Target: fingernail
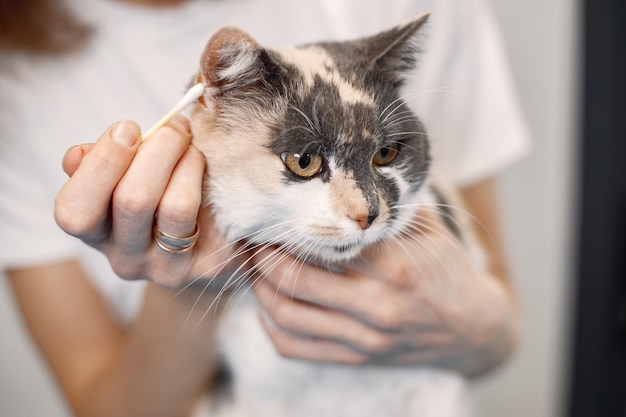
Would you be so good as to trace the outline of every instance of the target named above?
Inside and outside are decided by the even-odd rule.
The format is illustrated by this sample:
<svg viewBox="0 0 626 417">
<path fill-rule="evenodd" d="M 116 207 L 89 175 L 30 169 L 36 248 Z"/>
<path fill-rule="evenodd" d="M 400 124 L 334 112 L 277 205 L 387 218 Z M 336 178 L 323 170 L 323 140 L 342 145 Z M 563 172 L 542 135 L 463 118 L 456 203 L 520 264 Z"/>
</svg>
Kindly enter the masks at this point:
<svg viewBox="0 0 626 417">
<path fill-rule="evenodd" d="M 120 121 L 114 128 L 112 132 L 112 139 L 116 142 L 128 146 L 133 146 L 139 137 L 140 133 L 140 129 L 134 122 L 130 121 Z"/>
</svg>

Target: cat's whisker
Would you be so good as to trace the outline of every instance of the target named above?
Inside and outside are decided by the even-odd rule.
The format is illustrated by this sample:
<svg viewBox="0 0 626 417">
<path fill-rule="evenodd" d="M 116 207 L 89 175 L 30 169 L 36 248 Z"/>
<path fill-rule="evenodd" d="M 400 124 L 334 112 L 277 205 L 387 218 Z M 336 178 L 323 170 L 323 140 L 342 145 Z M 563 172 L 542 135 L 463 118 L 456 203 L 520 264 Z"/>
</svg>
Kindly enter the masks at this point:
<svg viewBox="0 0 626 417">
<path fill-rule="evenodd" d="M 311 129 L 304 126 L 298 125 L 287 129 L 283 130 L 278 134 L 276 138 L 279 139 L 283 137 L 289 133 L 293 131 L 301 129 L 311 134 L 312 135 L 316 135 L 316 133 Z"/>
<path fill-rule="evenodd" d="M 435 244 L 432 235 L 436 236 L 452 246 L 462 251 L 464 250 L 463 244 L 446 230 L 448 229 L 442 230 L 445 226 L 430 219 L 422 217 L 415 217 L 413 213 L 411 213 L 404 218 L 399 218 L 399 222 L 401 226 L 400 234 L 412 236 L 412 232 L 415 232 L 427 239 L 431 241 L 431 243 Z"/>
<path fill-rule="evenodd" d="M 189 271 L 204 261 L 224 250 L 231 248 L 244 240 L 246 243 L 240 247 L 226 259 L 208 270 L 188 283 L 177 291 L 172 297 L 176 297 L 201 280 L 209 276 L 216 276 L 220 274 L 226 266 L 230 264 L 234 260 L 239 257 L 246 254 L 252 250 L 251 246 L 248 239 L 260 236 L 263 240 L 266 233 L 269 233 L 276 229 L 295 222 L 297 220 L 292 220 L 275 224 L 246 235 L 242 239 L 235 241 L 223 246 L 195 263 L 194 265 L 189 267 Z"/>
<path fill-rule="evenodd" d="M 290 103 L 289 108 L 293 110 L 294 110 L 302 116 L 307 122 L 309 126 L 312 131 L 316 131 L 316 126 L 313 122 L 304 112 L 294 105 Z"/>
<path fill-rule="evenodd" d="M 381 112 L 379 116 L 379 120 L 383 117 L 388 110 L 395 105 L 397 106 L 380 122 L 384 125 L 387 119 L 392 115 L 400 108 L 405 104 L 405 101 L 409 101 L 414 99 L 422 95 L 439 92 L 443 92 L 449 89 L 449 87 L 442 87 L 438 88 L 420 91 L 406 94 L 398 98 L 393 101 Z M 402 102 L 399 105 L 398 102 Z"/>
<path fill-rule="evenodd" d="M 438 248 L 440 245 L 432 234 L 424 233 L 424 230 L 431 227 L 411 218 L 407 218 L 405 227 L 396 238 L 396 243 L 404 242 L 412 247 L 420 254 L 419 259 L 428 266 L 430 273 L 424 277 L 430 277 L 434 278 L 425 282 L 442 282 L 445 278 L 449 282 L 453 282 L 452 278 L 454 275 L 450 271 L 445 259 L 441 257 Z M 419 263 L 418 267 L 424 272 Z M 412 260 L 411 253 L 407 252 Z M 440 238 L 446 239 L 447 235 Z M 413 264 L 418 264 L 417 259 Z M 445 273 L 445 277 L 440 274 Z M 456 247 L 455 243 L 451 244 Z"/>
<path fill-rule="evenodd" d="M 297 280 L 305 264 L 311 263 L 310 261 L 314 256 L 314 247 L 313 245 L 306 248 L 300 249 L 300 253 L 295 257 L 298 262 L 299 260 L 299 267 L 297 271 L 294 276 L 291 297 L 294 298 L 295 286 Z M 320 242 L 321 242 L 321 239 L 316 239 Z M 289 267 L 291 268 L 295 262 Z M 330 264 L 330 261 L 327 263 Z"/>
<path fill-rule="evenodd" d="M 214 307 L 228 290 L 235 286 L 235 293 L 254 271 L 250 270 L 246 271 L 242 274 L 240 274 L 242 270 L 248 266 L 252 259 L 246 258 L 230 275 L 201 318 L 199 322 L 203 320 L 208 312 Z M 257 244 L 248 241 L 243 245 L 230 257 L 212 269 L 219 267 L 217 272 L 210 275 L 219 276 L 225 266 L 229 264 L 234 259 L 242 255 L 261 248 L 266 248 L 271 246 L 281 239 L 283 235 L 290 234 L 289 229 L 273 239 L 268 240 L 262 244 Z M 284 226 L 292 223 L 296 220 L 292 220 L 276 224 L 247 235 L 249 237 L 258 237 Z M 205 293 L 213 279 L 207 285 L 200 293 L 196 301 L 193 305 L 185 323 L 186 324 L 201 298 Z M 206 276 L 213 271 L 205 272 Z"/>
<path fill-rule="evenodd" d="M 388 126 L 388 124 L 387 123 L 391 123 L 398 118 L 402 117 L 406 115 L 410 116 L 410 118 L 415 118 L 415 113 L 411 110 L 402 110 L 404 111 L 397 112 L 392 114 L 390 118 L 391 118 L 391 121 L 386 123 L 381 126 Z"/>
<path fill-rule="evenodd" d="M 278 245 L 284 245 L 284 243 L 281 243 L 287 235 L 288 236 L 294 233 L 292 229 L 288 229 L 271 239 L 268 239 L 262 243 L 253 244 L 246 252 L 256 251 L 256 252 L 267 249 L 273 246 Z M 247 278 L 249 274 L 253 274 L 255 270 L 245 271 L 244 276 Z M 245 265 L 241 265 L 234 273 L 239 274 L 240 270 Z M 248 258 L 244 264 L 251 262 L 251 258 Z M 228 283 L 224 285 L 226 289 L 229 289 Z M 292 223 L 290 222 L 283 222 L 286 223 Z"/>
<path fill-rule="evenodd" d="M 463 248 L 462 243 L 451 234 L 449 230 L 443 225 L 431 219 L 424 217 L 417 218 L 411 218 L 406 223 L 407 232 L 412 230 L 421 234 L 424 236 L 435 235 L 455 247 Z"/>
<path fill-rule="evenodd" d="M 410 93 L 399 97 L 393 101 L 389 104 L 380 112 L 378 121 L 379 120 L 386 115 L 385 114 L 392 106 L 396 105 L 396 107 L 391 111 L 387 115 L 382 121 L 381 124 L 385 124 L 386 120 L 390 117 L 400 108 L 404 105 L 406 100 L 415 96 L 421 95 L 421 92 L 413 92 L 415 93 Z"/>
<path fill-rule="evenodd" d="M 400 208 L 415 208 L 420 211 L 431 212 L 454 224 L 460 231 L 463 228 L 461 222 L 456 217 L 449 213 L 443 208 L 436 205 L 432 205 L 428 203 L 417 203 L 417 204 L 397 206 L 395 207 Z M 451 207 L 447 208 L 450 209 Z"/>
<path fill-rule="evenodd" d="M 447 213 L 446 213 L 444 209 L 456 211 L 454 212 L 461 214 L 471 221 L 472 225 L 479 228 L 481 230 L 491 239 L 493 239 L 489 231 L 482 221 L 481 222 L 478 218 L 468 211 L 460 207 L 452 205 L 440 203 L 426 203 L 422 204 L 422 208 L 442 211 L 448 215 L 451 219 L 455 221 L 459 227 L 463 227 L 456 218 Z"/>
<path fill-rule="evenodd" d="M 401 208 L 406 208 L 429 209 L 434 212 L 435 212 L 448 219 L 457 225 L 459 229 L 463 229 L 463 226 L 456 217 L 445 211 L 447 210 L 453 211 L 459 215 L 465 216 L 472 224 L 480 229 L 491 239 L 493 238 L 484 224 L 476 217 L 471 213 L 461 207 L 445 203 L 425 202 L 420 202 L 420 203 L 397 205 L 394 207 Z"/>
<path fill-rule="evenodd" d="M 270 272 L 286 257 L 293 254 L 294 252 L 299 250 L 298 246 L 293 244 L 301 240 L 302 236 L 293 229 L 287 231 L 278 239 L 263 246 L 263 249 L 265 249 L 279 244 L 275 251 L 256 265 L 257 268 L 262 267 L 267 267 Z M 285 240 L 284 237 L 292 234 L 294 235 L 289 239 Z M 268 267 L 265 265 L 271 262 L 274 262 Z M 253 281 L 252 285 L 254 285 Z"/>
<path fill-rule="evenodd" d="M 468 248 L 460 241 L 452 236 L 452 235 L 441 230 L 441 224 L 436 222 L 437 221 L 427 218 L 421 218 L 418 220 L 414 219 L 407 224 L 407 232 L 411 230 L 421 234 L 419 236 L 429 240 L 436 246 L 437 245 L 435 238 L 441 239 L 445 243 L 451 248 L 459 253 L 461 257 L 466 258 L 468 253 Z M 474 272 L 478 272 L 478 266 L 471 262 L 468 263 Z M 424 233 L 425 230 L 428 233 Z"/>
<path fill-rule="evenodd" d="M 216 255 L 221 252 L 233 247 L 237 245 L 237 241 L 231 242 L 225 245 L 205 256 L 201 259 L 197 261 L 192 265 L 188 266 L 186 270 L 187 273 L 192 270 L 204 261 L 209 258 Z M 208 274 L 204 273 L 191 280 L 183 286 L 178 289 L 177 292 L 172 295 L 174 298 L 178 296 L 183 292 L 195 284 L 200 280 L 204 279 Z M 218 265 L 226 264 L 230 262 L 234 257 L 232 254 L 227 260 Z M 186 274 L 185 272 L 181 272 L 181 276 Z M 215 269 L 214 266 L 211 270 Z"/>
<path fill-rule="evenodd" d="M 253 277 L 256 272 L 256 268 L 251 268 L 240 274 L 243 264 L 235 271 L 231 274 L 227 281 L 222 287 L 219 293 L 200 318 L 199 323 L 206 318 L 207 314 L 212 310 L 217 311 L 216 304 L 227 291 L 234 287 L 232 291 L 233 296 L 228 298 L 224 309 L 229 309 L 234 299 L 234 295 L 238 293 L 238 299 L 234 304 L 235 306 L 240 302 L 252 286 L 247 284 Z M 268 242 L 264 244 L 258 244 L 254 246 L 253 250 L 261 249 L 260 250 L 266 249 L 274 245 L 277 242 Z M 243 292 L 239 291 L 243 288 L 247 288 Z M 252 261 L 249 258 L 245 263 Z"/>
<path fill-rule="evenodd" d="M 396 204 L 394 207 L 403 207 L 418 208 L 421 206 L 432 206 L 443 207 L 455 210 L 461 213 L 470 217 L 473 217 L 473 215 L 461 207 L 454 205 L 444 203 L 434 202 L 417 202 L 415 203 Z"/>
<path fill-rule="evenodd" d="M 405 234 L 401 234 L 396 239 L 396 244 L 400 246 L 416 269 L 422 278 L 421 282 L 423 286 L 429 285 L 433 280 L 441 282 L 440 272 L 435 265 L 435 261 L 442 263 L 442 260 L 435 256 L 433 252 L 426 244 L 426 242 L 417 241 L 412 236 Z M 432 277 L 434 279 L 428 279 L 428 277 Z M 410 245 L 410 249 L 406 247 Z M 415 258 L 417 254 L 419 258 Z"/>
<path fill-rule="evenodd" d="M 425 132 L 417 131 L 410 131 L 406 132 L 400 132 L 388 134 L 385 136 L 390 137 L 392 137 L 404 135 L 417 135 L 426 136 L 426 134 Z"/>
<path fill-rule="evenodd" d="M 436 226 L 432 227 L 422 222 L 429 219 L 418 217 L 416 218 L 414 213 L 406 213 L 404 217 L 399 217 L 397 222 L 401 224 L 401 228 L 399 231 L 400 235 L 407 236 L 417 240 L 414 234 L 415 231 L 421 236 L 423 236 L 429 240 L 434 244 L 431 236 L 427 233 L 425 231 L 429 232 L 443 239 L 450 239 L 448 243 L 453 243 L 453 239 L 444 232 L 439 229 L 441 225 L 433 223 Z M 459 243 L 455 241 L 454 243 Z"/>
<path fill-rule="evenodd" d="M 416 119 L 414 113 L 411 111 L 404 111 L 397 113 L 385 123 L 382 127 L 385 131 L 403 122 L 408 121 L 415 121 Z"/>
<path fill-rule="evenodd" d="M 404 147 L 413 151 L 417 154 L 424 154 L 424 150 L 410 145 L 401 140 L 394 140 L 389 142 L 389 145 L 394 144 Z M 428 170 L 425 170 L 416 172 L 418 174 L 428 174 L 429 172 Z"/>
<path fill-rule="evenodd" d="M 317 133 L 318 132 L 322 132 L 320 121 L 318 116 L 317 107 L 319 100 L 322 96 L 322 94 L 318 93 L 313 103 L 312 108 L 312 114 L 314 125 Z"/>
<path fill-rule="evenodd" d="M 294 237 L 287 242 L 278 247 L 278 248 L 260 262 L 259 265 L 263 265 L 269 271 L 266 273 L 271 273 L 279 264 L 299 250 L 296 246 L 291 243 L 297 242 L 300 238 L 299 234 L 294 234 Z M 283 275 L 279 281 L 272 305 L 272 309 L 283 281 L 289 274 L 290 266 L 287 271 Z M 294 256 L 294 262 L 298 260 L 297 256 Z M 262 280 L 262 277 L 258 278 Z"/>
</svg>

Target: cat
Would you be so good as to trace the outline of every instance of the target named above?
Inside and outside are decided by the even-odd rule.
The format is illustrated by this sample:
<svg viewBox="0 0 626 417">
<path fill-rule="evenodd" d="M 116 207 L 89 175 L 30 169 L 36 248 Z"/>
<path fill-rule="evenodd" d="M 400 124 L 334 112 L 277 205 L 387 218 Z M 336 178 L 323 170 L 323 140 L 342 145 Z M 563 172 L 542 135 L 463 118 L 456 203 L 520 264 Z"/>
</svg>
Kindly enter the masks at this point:
<svg viewBox="0 0 626 417">
<path fill-rule="evenodd" d="M 430 144 L 424 126 L 401 98 L 401 89 L 408 73 L 416 66 L 428 14 L 371 37 L 341 42 L 322 42 L 295 47 L 271 49 L 262 47 L 247 33 L 235 27 L 224 27 L 210 38 L 203 53 L 195 83 L 203 83 L 206 92 L 190 110 L 194 144 L 207 158 L 206 195 L 218 228 L 232 242 L 246 240 L 246 247 L 273 245 L 303 260 L 330 268 L 358 258 L 367 248 L 407 232 L 420 204 L 440 203 L 441 193 L 432 182 Z M 340 416 L 458 416 L 465 407 L 464 380 L 453 372 L 419 367 L 349 366 L 286 359 L 277 354 L 260 323 L 253 297 L 243 296 L 221 321 L 221 351 L 232 378 L 230 396 L 211 412 L 218 416 L 296 416 L 301 417 Z M 458 223 L 450 220 L 450 212 L 443 216 L 461 239 Z M 227 285 L 241 282 L 233 277 Z"/>
</svg>

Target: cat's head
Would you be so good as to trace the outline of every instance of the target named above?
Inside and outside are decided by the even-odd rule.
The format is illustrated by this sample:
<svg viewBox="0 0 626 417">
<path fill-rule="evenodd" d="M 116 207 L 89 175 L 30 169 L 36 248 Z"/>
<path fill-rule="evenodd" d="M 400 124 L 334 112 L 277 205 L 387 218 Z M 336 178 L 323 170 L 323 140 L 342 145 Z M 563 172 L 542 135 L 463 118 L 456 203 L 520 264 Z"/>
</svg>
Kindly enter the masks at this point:
<svg viewBox="0 0 626 417">
<path fill-rule="evenodd" d="M 430 159 L 428 143 L 423 126 L 402 100 L 400 90 L 404 78 L 415 65 L 421 28 L 428 18 L 424 17 L 371 37 L 352 41 L 320 43 L 291 48 L 269 49 L 261 46 L 245 32 L 231 27 L 221 29 L 209 41 L 203 54 L 197 80 L 207 86 L 206 91 L 192 110 L 193 143 L 207 158 L 206 201 L 214 212 L 217 226 L 232 240 L 243 239 L 258 243 L 273 243 L 300 257 L 332 262 L 343 261 L 357 256 L 365 247 L 402 230 L 413 216 L 415 203 L 427 177 Z"/>
</svg>

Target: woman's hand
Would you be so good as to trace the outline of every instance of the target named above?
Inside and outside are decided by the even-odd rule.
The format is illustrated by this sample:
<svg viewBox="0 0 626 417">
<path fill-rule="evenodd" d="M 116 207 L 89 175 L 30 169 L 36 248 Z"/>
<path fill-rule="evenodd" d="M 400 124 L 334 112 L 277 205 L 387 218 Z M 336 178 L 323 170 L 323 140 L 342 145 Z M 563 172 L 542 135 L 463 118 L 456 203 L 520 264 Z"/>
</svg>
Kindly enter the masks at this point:
<svg viewBox="0 0 626 417">
<path fill-rule="evenodd" d="M 68 151 L 63 162 L 63 169 L 71 177 L 57 195 L 55 209 L 55 219 L 62 229 L 104 253 L 119 276 L 128 279 L 147 278 L 159 284 L 172 287 L 199 277 L 210 278 L 220 270 L 224 261 L 234 252 L 217 231 L 207 210 L 201 210 L 202 196 L 202 183 L 205 170 L 205 160 L 199 151 L 191 145 L 191 134 L 188 120 L 178 115 L 156 132 L 145 142 L 140 144 L 140 129 L 135 123 L 123 120 L 110 127 L 96 143 L 76 146 Z M 153 226 L 155 222 L 160 230 L 169 235 L 183 238 L 193 234 L 197 223 L 201 232 L 196 245 L 189 251 L 182 253 L 169 253 L 157 246 L 153 238 Z"/>
<path fill-rule="evenodd" d="M 415 236 L 398 239 L 383 246 L 365 262 L 347 268 L 345 273 L 329 272 L 310 265 L 302 265 L 292 257 L 285 256 L 279 264 L 268 269 L 263 259 L 277 254 L 272 250 L 260 251 L 254 259 L 263 276 L 254 283 L 254 292 L 266 314 L 262 315 L 263 322 L 278 351 L 285 356 L 313 360 L 361 364 L 365 363 L 418 364 L 451 368 L 469 375 L 483 372 L 501 361 L 514 346 L 516 310 L 513 296 L 502 280 L 475 269 L 469 261 L 466 252 L 437 216 L 428 216 L 423 220 L 429 227 Z"/>
</svg>

